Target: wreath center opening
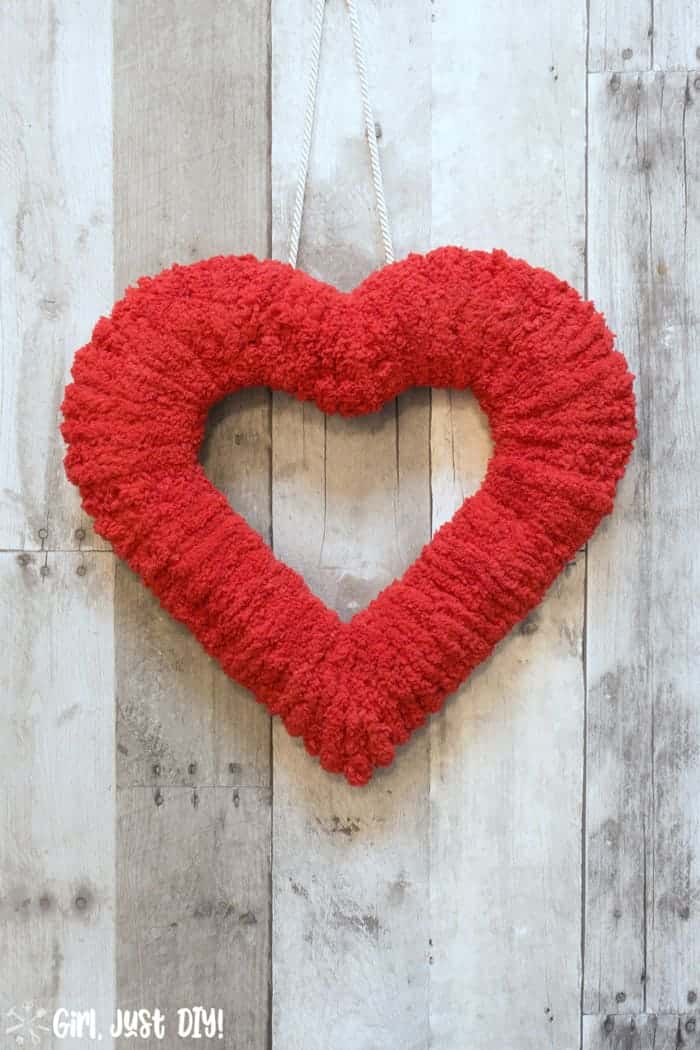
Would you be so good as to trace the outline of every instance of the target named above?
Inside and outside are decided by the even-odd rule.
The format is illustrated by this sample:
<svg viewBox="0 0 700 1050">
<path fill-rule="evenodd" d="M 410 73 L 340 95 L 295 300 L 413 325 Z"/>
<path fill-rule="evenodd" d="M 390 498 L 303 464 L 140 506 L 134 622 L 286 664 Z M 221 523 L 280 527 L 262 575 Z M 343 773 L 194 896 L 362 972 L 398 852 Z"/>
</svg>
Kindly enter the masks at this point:
<svg viewBox="0 0 700 1050">
<path fill-rule="evenodd" d="M 310 589 L 347 622 L 411 565 L 434 533 L 481 485 L 493 447 L 488 421 L 471 391 L 413 388 L 385 405 L 380 411 L 352 418 L 324 414 L 317 406 L 259 386 L 227 396 L 210 410 L 199 459 L 209 480 L 284 562 L 303 576 Z"/>
</svg>

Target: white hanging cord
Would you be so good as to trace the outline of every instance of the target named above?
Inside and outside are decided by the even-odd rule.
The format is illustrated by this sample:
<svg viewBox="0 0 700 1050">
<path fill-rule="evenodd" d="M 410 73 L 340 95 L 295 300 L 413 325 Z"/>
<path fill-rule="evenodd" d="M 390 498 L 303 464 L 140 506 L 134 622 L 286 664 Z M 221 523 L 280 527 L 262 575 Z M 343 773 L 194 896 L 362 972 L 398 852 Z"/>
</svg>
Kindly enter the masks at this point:
<svg viewBox="0 0 700 1050">
<path fill-rule="evenodd" d="M 394 253 L 384 192 L 383 181 L 377 143 L 376 126 L 369 96 L 368 80 L 356 7 L 355 0 L 346 0 L 350 20 L 356 65 L 358 69 L 365 125 L 365 131 L 368 144 L 376 204 L 386 264 L 394 263 Z"/>
<path fill-rule="evenodd" d="M 312 140 L 320 63 L 321 45 L 326 0 L 315 0 L 309 80 L 307 90 L 300 164 L 289 241 L 288 262 L 296 267 L 300 240 L 305 195 Z M 376 127 L 370 100 L 367 73 L 355 0 L 345 0 L 349 13 L 355 61 L 358 71 L 366 137 L 368 145 L 375 199 L 386 265 L 394 261 L 394 255 L 377 142 Z"/>
<path fill-rule="evenodd" d="M 290 233 L 288 259 L 290 265 L 296 267 L 300 239 L 302 218 L 312 138 L 320 61 L 321 45 L 325 7 L 325 0 L 316 0 L 313 23 L 310 71 L 305 108 L 301 155 L 292 222 Z"/>
</svg>

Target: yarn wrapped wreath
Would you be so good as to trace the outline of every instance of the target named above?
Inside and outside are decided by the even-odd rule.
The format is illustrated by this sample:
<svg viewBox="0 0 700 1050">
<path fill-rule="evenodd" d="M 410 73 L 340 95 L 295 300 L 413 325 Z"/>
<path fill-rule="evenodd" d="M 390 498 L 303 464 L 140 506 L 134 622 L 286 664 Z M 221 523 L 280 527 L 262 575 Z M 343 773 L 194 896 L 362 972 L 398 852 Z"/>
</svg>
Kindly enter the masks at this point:
<svg viewBox="0 0 700 1050">
<path fill-rule="evenodd" d="M 446 247 L 384 267 L 346 294 L 285 264 L 250 256 L 214 258 L 141 279 L 95 328 L 91 342 L 77 352 L 62 407 L 67 469 L 98 532 L 149 586 L 172 616 L 186 624 L 229 675 L 251 690 L 324 767 L 356 785 L 367 783 L 375 767 L 389 765 L 400 746 L 538 602 L 559 573 L 610 510 L 636 434 L 632 378 L 601 315 L 564 282 L 500 251 L 489 253 Z M 353 416 L 374 411 L 411 386 L 471 388 L 489 420 L 494 448 L 482 486 L 435 535 L 409 569 L 347 624 L 310 591 L 302 577 L 275 558 L 269 547 L 208 480 L 197 458 L 209 409 L 225 394 L 260 384 L 315 403 L 324 412 Z"/>
</svg>

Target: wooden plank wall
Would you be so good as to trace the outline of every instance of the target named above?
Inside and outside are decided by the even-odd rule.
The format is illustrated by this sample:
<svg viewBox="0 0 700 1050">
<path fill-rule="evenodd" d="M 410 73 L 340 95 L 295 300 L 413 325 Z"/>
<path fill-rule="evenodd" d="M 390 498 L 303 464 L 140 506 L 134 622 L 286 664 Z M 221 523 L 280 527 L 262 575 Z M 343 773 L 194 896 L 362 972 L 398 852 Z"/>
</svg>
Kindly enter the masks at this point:
<svg viewBox="0 0 700 1050">
<path fill-rule="evenodd" d="M 400 755 L 396 766 L 359 791 L 327 775 L 175 626 L 91 529 L 62 473 L 57 413 L 72 354 L 127 283 L 170 263 L 243 250 L 284 259 L 296 177 L 310 35 L 310 0 L 153 0 L 9 0 L 0 11 L 1 164 L 0 617 L 7 655 L 0 665 L 4 805 L 0 841 L 0 1039 L 12 1007 L 98 1009 L 208 1005 L 225 1011 L 225 1046 L 249 1050 L 334 1048 L 655 1050 L 698 1046 L 700 977 L 699 641 L 700 500 L 696 469 L 700 295 L 700 8 L 690 0 L 461 5 L 454 0 L 359 0 L 396 256 L 448 242 L 504 249 L 557 271 L 603 308 L 638 378 L 640 438 L 614 514 L 568 568 L 544 602 Z M 203 459 L 210 477 L 314 590 L 348 619 L 409 563 L 434 530 L 479 483 L 491 448 L 487 425 L 469 394 L 412 391 L 371 418 L 347 423 L 260 389 L 229 399 L 213 412 Z M 346 8 L 341 0 L 327 0 L 317 116 L 299 264 L 317 276 L 349 288 L 382 262 Z M 42 1033 L 42 1045 L 85 1046 Z"/>
</svg>

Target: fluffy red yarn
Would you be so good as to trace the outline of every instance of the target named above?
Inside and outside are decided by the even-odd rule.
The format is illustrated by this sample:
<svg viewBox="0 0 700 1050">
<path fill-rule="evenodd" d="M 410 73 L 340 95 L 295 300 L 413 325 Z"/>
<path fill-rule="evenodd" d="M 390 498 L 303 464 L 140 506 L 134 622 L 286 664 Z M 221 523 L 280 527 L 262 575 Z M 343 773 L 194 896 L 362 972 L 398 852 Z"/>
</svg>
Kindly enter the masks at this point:
<svg viewBox="0 0 700 1050">
<path fill-rule="evenodd" d="M 91 342 L 77 353 L 63 404 L 66 468 L 99 532 L 142 578 L 172 615 L 186 624 L 227 673 L 253 691 L 325 767 L 360 785 L 394 758 L 394 752 L 540 600 L 554 579 L 609 511 L 636 434 L 632 378 L 600 314 L 565 282 L 504 254 L 442 248 L 378 270 L 347 295 L 284 264 L 247 257 L 217 257 L 140 280 L 96 327 Z M 472 388 L 489 420 L 495 449 L 482 486 L 436 534 L 410 569 L 346 624 L 310 591 L 301 577 L 282 563 L 207 479 L 197 459 L 208 411 L 220 398 L 244 387 L 263 384 L 316 404 L 325 412 L 351 416 L 374 411 L 411 386 Z"/>
</svg>

